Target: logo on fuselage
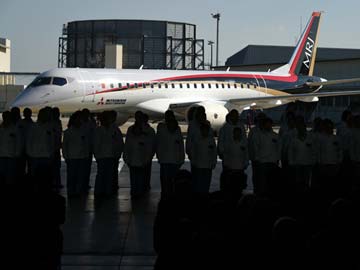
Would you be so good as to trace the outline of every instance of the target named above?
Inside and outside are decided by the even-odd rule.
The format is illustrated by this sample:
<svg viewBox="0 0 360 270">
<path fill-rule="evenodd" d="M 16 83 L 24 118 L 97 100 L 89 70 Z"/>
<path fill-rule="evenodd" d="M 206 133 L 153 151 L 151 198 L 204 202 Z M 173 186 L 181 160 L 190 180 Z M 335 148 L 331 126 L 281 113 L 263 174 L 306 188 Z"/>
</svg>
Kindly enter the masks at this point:
<svg viewBox="0 0 360 270">
<path fill-rule="evenodd" d="M 303 60 L 303 63 L 309 70 L 310 66 L 310 62 L 312 58 L 313 51 L 314 45 L 314 40 L 309 37 L 308 36 L 307 41 L 305 47 L 305 56 L 306 58 L 304 62 Z"/>
</svg>

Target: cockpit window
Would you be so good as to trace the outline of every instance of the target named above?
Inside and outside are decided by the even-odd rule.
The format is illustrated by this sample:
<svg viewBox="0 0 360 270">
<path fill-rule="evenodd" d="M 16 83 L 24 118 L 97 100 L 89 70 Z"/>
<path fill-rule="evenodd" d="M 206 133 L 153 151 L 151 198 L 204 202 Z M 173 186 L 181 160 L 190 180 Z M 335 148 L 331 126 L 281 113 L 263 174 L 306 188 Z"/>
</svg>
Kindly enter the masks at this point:
<svg viewBox="0 0 360 270">
<path fill-rule="evenodd" d="M 35 79 L 29 86 L 30 87 L 35 87 L 44 85 L 48 85 L 51 84 L 51 77 L 39 77 Z"/>
<path fill-rule="evenodd" d="M 67 84 L 67 80 L 65 78 L 59 77 L 55 77 L 54 76 L 53 81 L 52 83 L 55 85 L 62 86 L 66 84 Z"/>
</svg>

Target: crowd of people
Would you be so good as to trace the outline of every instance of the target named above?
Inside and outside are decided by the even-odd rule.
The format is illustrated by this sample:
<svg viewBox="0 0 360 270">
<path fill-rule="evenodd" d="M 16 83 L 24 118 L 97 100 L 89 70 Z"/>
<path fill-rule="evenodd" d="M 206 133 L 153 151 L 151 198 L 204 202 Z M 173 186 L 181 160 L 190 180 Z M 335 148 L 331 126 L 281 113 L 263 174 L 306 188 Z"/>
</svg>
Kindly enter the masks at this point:
<svg viewBox="0 0 360 270">
<path fill-rule="evenodd" d="M 140 111 L 135 112 L 135 120 L 124 136 L 116 123 L 117 113 L 113 111 L 104 111 L 95 117 L 86 109 L 73 113 L 69 119 L 67 127 L 63 132 L 59 108 L 45 107 L 39 111 L 36 123 L 32 119 L 31 109 L 24 109 L 22 118 L 18 107 L 2 113 L 3 122 L 0 127 L 0 187 L 6 197 L 17 192 L 23 187 L 30 187 L 38 199 L 31 201 L 38 209 L 39 215 L 49 212 L 50 206 L 59 210 L 39 228 L 49 225 L 39 244 L 43 249 L 51 238 L 55 251 L 42 260 L 46 267 L 59 264 L 61 252 L 61 237 L 60 225 L 64 222 L 65 200 L 59 193 L 62 187 L 60 170 L 62 156 L 66 164 L 66 190 L 68 198 L 86 196 L 91 188 L 90 177 L 93 157 L 97 165 L 94 194 L 98 198 L 106 198 L 118 192 L 118 169 L 121 156 L 129 168 L 131 199 L 142 198 L 151 188 L 152 160 L 156 156 L 160 165 L 161 198 L 154 227 L 154 245 L 158 256 L 155 269 L 179 269 L 194 264 L 210 267 L 229 263 L 255 268 L 270 265 L 280 268 L 326 267 L 333 268 L 345 265 L 347 270 L 359 266 L 349 245 L 359 238 L 355 217 L 359 209 L 360 171 L 360 116 L 347 111 L 343 113 L 341 122 L 336 128 L 332 120 L 316 118 L 309 129 L 303 117 L 290 110 L 285 113 L 278 132 L 273 131 L 273 120 L 261 112 L 256 115 L 254 125 L 249 130 L 245 129 L 237 110 L 231 110 L 226 117 L 226 122 L 218 132 L 213 130 L 206 116 L 205 107 L 191 107 L 188 113 L 188 131 L 185 139 L 173 111 L 167 111 L 155 130 L 149 123 L 148 115 Z M 220 158 L 222 165 L 219 191 L 209 194 L 213 171 Z M 247 169 L 250 164 L 253 193 L 244 195 L 244 191 L 250 182 Z M 190 172 L 181 169 L 187 155 L 191 165 Z M 41 198 L 50 201 L 49 205 L 40 207 Z"/>
</svg>

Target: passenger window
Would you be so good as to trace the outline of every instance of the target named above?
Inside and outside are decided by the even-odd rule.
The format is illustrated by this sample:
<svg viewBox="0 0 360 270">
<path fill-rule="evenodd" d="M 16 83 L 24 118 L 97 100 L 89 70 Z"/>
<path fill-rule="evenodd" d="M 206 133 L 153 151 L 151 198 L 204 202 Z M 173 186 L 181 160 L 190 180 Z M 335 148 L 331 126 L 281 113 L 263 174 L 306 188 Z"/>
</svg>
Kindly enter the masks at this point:
<svg viewBox="0 0 360 270">
<path fill-rule="evenodd" d="M 161 89 L 161 84 L 158 84 L 158 88 Z"/>
<path fill-rule="evenodd" d="M 146 88 L 146 83 L 143 83 L 142 85 L 145 90 Z"/>
<path fill-rule="evenodd" d="M 219 84 L 216 83 L 216 88 L 219 88 Z"/>
<path fill-rule="evenodd" d="M 114 84 L 112 82 L 110 85 L 110 88 L 114 88 Z"/>
<path fill-rule="evenodd" d="M 129 87 L 130 89 L 130 84 L 129 83 L 126 84 L 128 89 Z"/>
<path fill-rule="evenodd" d="M 168 88 L 168 84 L 166 82 L 165 86 L 166 90 Z"/>
<path fill-rule="evenodd" d="M 154 84 L 150 84 L 150 87 L 153 88 L 154 88 Z"/>
<path fill-rule="evenodd" d="M 208 87 L 210 90 L 211 88 L 211 84 L 209 82 Z"/>
<path fill-rule="evenodd" d="M 247 84 L 247 86 L 250 90 L 250 84 Z"/>
<path fill-rule="evenodd" d="M 226 85 L 222 84 L 222 88 L 225 88 L 225 86 Z"/>
<path fill-rule="evenodd" d="M 194 84 L 194 88 L 196 89 L 197 88 L 197 84 L 195 82 Z"/>
<path fill-rule="evenodd" d="M 180 88 L 184 88 L 183 87 L 182 83 L 179 84 Z"/>
<path fill-rule="evenodd" d="M 59 77 L 54 77 L 53 80 L 53 84 L 55 85 L 62 86 L 67 84 L 67 80 L 65 78 Z"/>
<path fill-rule="evenodd" d="M 230 88 L 230 84 L 228 84 L 228 88 Z"/>
<path fill-rule="evenodd" d="M 241 88 L 244 88 L 244 86 L 245 85 L 241 84 Z"/>
<path fill-rule="evenodd" d="M 204 84 L 202 82 L 201 87 L 202 88 L 204 88 Z"/>
<path fill-rule="evenodd" d="M 135 88 L 138 88 L 138 83 L 135 83 Z"/>
<path fill-rule="evenodd" d="M 188 82 L 187 84 L 187 88 L 190 88 L 190 84 Z"/>
<path fill-rule="evenodd" d="M 175 84 L 172 83 L 171 86 L 173 88 L 175 88 Z"/>
<path fill-rule="evenodd" d="M 235 90 L 237 88 L 237 84 L 235 82 L 234 86 Z"/>
</svg>

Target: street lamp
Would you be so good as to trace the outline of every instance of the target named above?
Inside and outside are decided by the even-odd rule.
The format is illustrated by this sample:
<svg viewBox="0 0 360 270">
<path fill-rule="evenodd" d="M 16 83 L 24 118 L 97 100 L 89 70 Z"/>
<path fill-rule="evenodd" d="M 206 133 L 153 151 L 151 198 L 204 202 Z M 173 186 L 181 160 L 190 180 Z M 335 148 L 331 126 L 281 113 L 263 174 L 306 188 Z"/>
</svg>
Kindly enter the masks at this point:
<svg viewBox="0 0 360 270">
<path fill-rule="evenodd" d="M 211 16 L 215 19 L 217 20 L 217 25 L 216 42 L 216 66 L 220 65 L 219 64 L 219 25 L 220 17 L 220 13 L 211 13 Z"/>
<path fill-rule="evenodd" d="M 214 41 L 209 40 L 208 43 L 208 45 L 210 45 L 211 54 L 210 59 L 210 67 L 214 66 L 213 65 L 213 47 Z"/>
</svg>

